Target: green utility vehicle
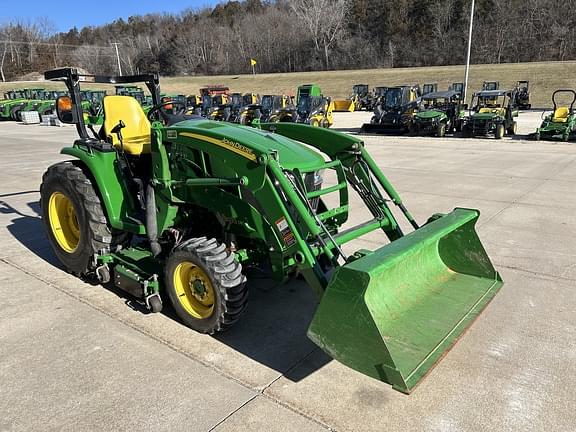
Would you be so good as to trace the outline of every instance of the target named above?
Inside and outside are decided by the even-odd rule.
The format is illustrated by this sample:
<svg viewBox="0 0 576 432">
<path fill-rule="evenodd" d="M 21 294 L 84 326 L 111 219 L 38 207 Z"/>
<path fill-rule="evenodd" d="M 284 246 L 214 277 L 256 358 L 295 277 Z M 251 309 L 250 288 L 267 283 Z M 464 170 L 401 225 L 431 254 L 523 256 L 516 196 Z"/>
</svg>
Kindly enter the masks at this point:
<svg viewBox="0 0 576 432">
<path fill-rule="evenodd" d="M 113 77 L 83 76 L 72 68 L 45 72 L 46 79 L 65 80 L 72 96 L 58 99 L 58 116 L 63 122 L 75 124 L 80 138 L 60 152 L 71 159 L 48 167 L 40 189 L 43 221 L 54 253 L 70 273 L 114 285 L 140 299 L 153 313 L 161 310 L 165 302 L 170 302 L 180 320 L 194 330 L 209 334 L 227 329 L 238 322 L 246 309 L 249 287 L 244 269 L 252 267 L 280 282 L 301 274 L 318 296 L 320 302 L 307 335 L 327 353 L 348 366 L 409 393 L 477 317 L 503 284 L 474 230 L 480 212 L 460 207 L 448 214 L 434 214 L 423 224 L 417 223 L 359 138 L 302 124 L 264 123 L 261 129 L 167 113 L 159 96 L 159 81 L 155 75 Z M 108 95 L 103 101 L 104 122 L 101 130 L 91 137 L 84 126 L 78 84 L 87 80 L 104 83 L 145 81 L 155 104 L 146 116 L 134 98 Z M 386 243 L 372 251 L 363 249 L 348 255 L 342 246 L 369 232 L 378 232 Z M 351 210 L 363 202 L 372 218 L 342 230 Z M 406 234 L 394 214 L 404 217 L 412 229 Z M 355 193 L 355 203 L 351 206 L 350 193 Z"/>
<path fill-rule="evenodd" d="M 464 117 L 465 117 L 465 107 L 462 103 L 460 94 L 452 90 L 447 91 L 431 93 L 424 95 L 421 100 L 420 108 L 413 117 L 410 132 L 417 135 L 431 135 L 439 137 L 443 137 L 447 133 L 452 133 L 461 130 Z"/>
<path fill-rule="evenodd" d="M 576 102 L 576 91 L 569 89 L 562 89 L 554 92 L 552 98 L 553 106 L 552 113 L 545 118 L 540 126 L 535 132 L 534 137 L 536 140 L 545 139 L 545 140 L 560 139 L 566 142 L 576 135 L 576 114 L 574 111 L 574 106 Z M 569 106 L 560 106 L 557 100 L 559 95 L 569 95 L 572 99 Z"/>
<path fill-rule="evenodd" d="M 370 122 L 362 125 L 361 131 L 365 132 L 402 134 L 408 132 L 412 124 L 412 119 L 417 109 L 419 103 L 420 91 L 418 86 L 407 86 L 388 87 L 383 97 L 382 95 L 373 110 L 373 115 Z"/>
<path fill-rule="evenodd" d="M 517 131 L 517 122 L 513 119 L 518 116 L 518 110 L 513 103 L 515 99 L 515 90 L 487 90 L 474 93 L 472 103 L 472 113 L 464 120 L 463 131 L 464 135 L 470 137 L 481 135 L 489 135 L 493 134 L 496 139 L 501 139 L 506 134 L 515 135 Z"/>
</svg>

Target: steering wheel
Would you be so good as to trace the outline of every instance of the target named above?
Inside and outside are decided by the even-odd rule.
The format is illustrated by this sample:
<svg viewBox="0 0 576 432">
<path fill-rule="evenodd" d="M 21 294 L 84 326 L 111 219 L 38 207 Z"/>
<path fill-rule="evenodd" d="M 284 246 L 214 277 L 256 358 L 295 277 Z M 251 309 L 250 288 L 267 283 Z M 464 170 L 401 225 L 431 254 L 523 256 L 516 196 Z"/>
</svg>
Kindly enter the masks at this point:
<svg viewBox="0 0 576 432">
<path fill-rule="evenodd" d="M 152 122 L 162 119 L 166 124 L 171 120 L 171 116 L 180 116 L 186 113 L 187 109 L 187 105 L 181 101 L 172 101 L 168 101 L 162 102 L 154 106 L 148 111 L 147 116 L 148 120 Z M 168 113 L 166 107 L 170 105 L 171 107 L 172 113 Z M 179 105 L 179 108 L 174 107 Z"/>
</svg>

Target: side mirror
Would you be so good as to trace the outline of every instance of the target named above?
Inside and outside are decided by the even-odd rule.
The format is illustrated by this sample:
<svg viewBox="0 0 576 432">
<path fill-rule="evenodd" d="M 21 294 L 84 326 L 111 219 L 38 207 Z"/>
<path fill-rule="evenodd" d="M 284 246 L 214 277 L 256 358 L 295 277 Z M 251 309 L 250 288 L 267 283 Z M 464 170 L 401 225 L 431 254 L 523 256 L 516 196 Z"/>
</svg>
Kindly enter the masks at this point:
<svg viewBox="0 0 576 432">
<path fill-rule="evenodd" d="M 64 123 L 69 124 L 77 124 L 79 121 L 77 113 L 73 106 L 71 98 L 68 96 L 60 96 L 56 102 L 56 110 L 58 119 Z"/>
</svg>

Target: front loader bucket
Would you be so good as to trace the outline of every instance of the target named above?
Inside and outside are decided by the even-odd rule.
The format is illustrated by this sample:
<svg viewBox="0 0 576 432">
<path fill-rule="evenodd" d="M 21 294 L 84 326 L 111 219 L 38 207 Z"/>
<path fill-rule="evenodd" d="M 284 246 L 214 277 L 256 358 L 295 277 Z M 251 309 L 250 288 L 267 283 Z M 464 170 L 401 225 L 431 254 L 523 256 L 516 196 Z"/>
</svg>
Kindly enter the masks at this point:
<svg viewBox="0 0 576 432">
<path fill-rule="evenodd" d="M 308 336 L 333 358 L 362 373 L 388 383 L 401 392 L 409 393 L 453 344 L 480 313 L 502 285 L 502 280 L 492 265 L 474 229 L 479 211 L 466 209 L 456 210 L 387 245 L 357 260 L 338 268 L 330 281 L 308 331 Z"/>
<path fill-rule="evenodd" d="M 334 103 L 333 111 L 336 112 L 354 112 L 355 108 L 355 103 L 351 100 L 335 100 Z"/>
</svg>

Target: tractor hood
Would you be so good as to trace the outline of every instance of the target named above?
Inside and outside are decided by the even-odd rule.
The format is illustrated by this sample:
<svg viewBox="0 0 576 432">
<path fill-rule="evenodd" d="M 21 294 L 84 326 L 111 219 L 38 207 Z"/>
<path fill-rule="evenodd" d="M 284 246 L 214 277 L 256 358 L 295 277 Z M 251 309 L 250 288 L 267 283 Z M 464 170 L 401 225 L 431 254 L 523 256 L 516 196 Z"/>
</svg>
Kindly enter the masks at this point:
<svg viewBox="0 0 576 432">
<path fill-rule="evenodd" d="M 255 160 L 260 154 L 269 154 L 275 151 L 278 155 L 278 160 L 283 167 L 289 169 L 297 168 L 304 169 L 322 164 L 325 159 L 319 152 L 306 145 L 273 132 L 222 122 L 206 120 L 186 120 L 164 129 L 164 139 L 169 141 L 175 138 L 183 137 L 200 139 L 204 141 L 208 140 L 214 144 L 227 149 L 246 158 Z"/>
</svg>

